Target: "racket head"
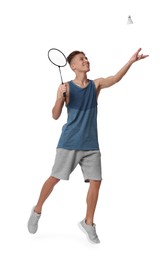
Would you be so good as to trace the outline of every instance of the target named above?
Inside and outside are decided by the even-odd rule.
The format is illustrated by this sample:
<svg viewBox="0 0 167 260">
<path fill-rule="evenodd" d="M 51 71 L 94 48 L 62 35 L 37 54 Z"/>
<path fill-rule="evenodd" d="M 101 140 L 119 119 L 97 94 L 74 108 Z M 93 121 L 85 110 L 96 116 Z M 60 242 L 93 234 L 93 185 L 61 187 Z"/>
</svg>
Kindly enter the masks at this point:
<svg viewBox="0 0 167 260">
<path fill-rule="evenodd" d="M 66 66 L 67 62 L 67 59 L 63 52 L 58 49 L 54 48 L 51 48 L 48 52 L 48 57 L 52 64 L 55 64 L 53 65 L 60 67 L 58 68 Z"/>
</svg>

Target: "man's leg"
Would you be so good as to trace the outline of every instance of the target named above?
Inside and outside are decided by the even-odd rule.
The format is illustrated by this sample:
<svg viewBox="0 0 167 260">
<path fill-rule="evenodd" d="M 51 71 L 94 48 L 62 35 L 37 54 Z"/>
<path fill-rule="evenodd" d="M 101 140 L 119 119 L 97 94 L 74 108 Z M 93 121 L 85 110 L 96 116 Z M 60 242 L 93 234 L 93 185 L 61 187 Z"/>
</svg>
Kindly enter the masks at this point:
<svg viewBox="0 0 167 260">
<path fill-rule="evenodd" d="M 101 183 L 101 181 L 91 180 L 90 181 L 90 185 L 88 190 L 86 202 L 87 202 L 87 209 L 85 221 L 87 225 L 91 225 L 93 224 L 94 216 L 95 211 L 97 203 L 99 191 Z"/>
<path fill-rule="evenodd" d="M 96 232 L 96 226 L 94 223 L 94 215 L 97 203 L 99 191 L 101 181 L 99 181 L 91 180 L 90 183 L 89 189 L 87 195 L 87 210 L 85 219 L 82 220 L 79 224 L 80 229 L 86 234 L 90 242 L 95 243 L 100 243 L 100 241 Z"/>
<path fill-rule="evenodd" d="M 31 214 L 28 221 L 28 228 L 29 232 L 33 234 L 37 232 L 38 227 L 38 223 L 41 216 L 42 207 L 45 201 L 48 197 L 52 191 L 56 183 L 57 184 L 59 181 L 60 180 L 56 178 L 51 176 L 45 182 L 41 190 L 41 192 L 37 203 L 35 207 L 33 207 Z"/>
<path fill-rule="evenodd" d="M 54 177 L 50 176 L 45 182 L 41 190 L 39 198 L 37 203 L 35 207 L 34 206 L 34 211 L 39 214 L 41 213 L 42 209 L 42 207 L 45 201 L 48 197 L 52 191 L 54 187 L 60 180 Z"/>
</svg>

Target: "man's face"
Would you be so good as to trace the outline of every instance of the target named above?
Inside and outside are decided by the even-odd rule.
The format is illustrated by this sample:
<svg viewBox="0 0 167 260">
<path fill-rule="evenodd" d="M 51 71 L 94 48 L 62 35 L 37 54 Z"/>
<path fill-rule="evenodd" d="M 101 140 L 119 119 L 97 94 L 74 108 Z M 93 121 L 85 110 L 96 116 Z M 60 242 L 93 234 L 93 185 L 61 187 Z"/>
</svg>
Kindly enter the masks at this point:
<svg viewBox="0 0 167 260">
<path fill-rule="evenodd" d="M 90 64 L 87 58 L 84 54 L 77 54 L 73 59 L 71 63 L 71 66 L 72 70 L 82 72 L 86 72 L 90 71 Z"/>
</svg>

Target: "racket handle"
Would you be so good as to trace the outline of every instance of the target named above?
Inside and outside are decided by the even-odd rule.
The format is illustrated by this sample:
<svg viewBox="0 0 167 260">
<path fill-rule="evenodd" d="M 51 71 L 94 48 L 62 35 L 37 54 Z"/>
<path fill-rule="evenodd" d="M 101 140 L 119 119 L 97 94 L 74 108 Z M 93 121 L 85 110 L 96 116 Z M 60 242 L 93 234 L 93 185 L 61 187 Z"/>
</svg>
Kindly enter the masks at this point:
<svg viewBox="0 0 167 260">
<path fill-rule="evenodd" d="M 63 97 L 66 98 L 66 92 L 63 92 Z M 62 78 L 61 80 L 61 84 L 64 84 Z"/>
</svg>

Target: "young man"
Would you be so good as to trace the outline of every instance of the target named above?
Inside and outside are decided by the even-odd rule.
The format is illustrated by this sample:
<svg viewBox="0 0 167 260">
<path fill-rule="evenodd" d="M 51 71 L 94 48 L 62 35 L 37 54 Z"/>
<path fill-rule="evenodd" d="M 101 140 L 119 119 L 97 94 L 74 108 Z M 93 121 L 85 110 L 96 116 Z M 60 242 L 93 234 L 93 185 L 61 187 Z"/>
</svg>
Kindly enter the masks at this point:
<svg viewBox="0 0 167 260">
<path fill-rule="evenodd" d="M 90 242 L 99 243 L 100 241 L 97 235 L 94 220 L 94 215 L 98 198 L 99 190 L 102 178 L 101 169 L 101 158 L 98 141 L 97 120 L 97 98 L 101 90 L 109 87 L 120 81 L 127 72 L 133 63 L 149 56 L 147 55 L 139 54 L 142 48 L 139 48 L 130 59 L 114 76 L 110 76 L 106 78 L 100 78 L 93 80 L 89 80 L 87 77 L 87 73 L 90 69 L 90 65 L 88 60 L 84 53 L 79 51 L 74 51 L 68 56 L 67 60 L 71 68 L 75 74 L 75 79 L 59 86 L 57 93 L 57 99 L 52 111 L 53 118 L 57 120 L 60 116 L 65 103 L 67 107 L 68 115 L 67 123 L 63 126 L 61 135 L 57 147 L 55 162 L 53 166 L 51 175 L 45 182 L 42 188 L 37 204 L 33 208 L 28 223 L 28 229 L 30 233 L 36 233 L 38 226 L 38 222 L 40 218 L 43 204 L 50 194 L 57 183 L 61 180 L 68 180 L 70 175 L 78 164 L 81 166 L 85 182 L 89 182 L 89 187 L 87 195 L 87 209 L 85 217 L 79 224 L 79 226 L 86 234 Z M 64 92 L 66 93 L 64 98 Z"/>
</svg>

